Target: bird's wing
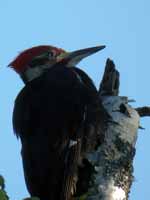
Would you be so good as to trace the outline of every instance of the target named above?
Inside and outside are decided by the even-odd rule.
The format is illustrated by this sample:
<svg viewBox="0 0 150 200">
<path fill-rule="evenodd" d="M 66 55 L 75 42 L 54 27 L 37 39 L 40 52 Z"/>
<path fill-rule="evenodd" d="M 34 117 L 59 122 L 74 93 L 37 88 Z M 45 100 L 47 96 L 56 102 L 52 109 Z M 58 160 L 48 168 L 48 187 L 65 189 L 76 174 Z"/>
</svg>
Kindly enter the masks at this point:
<svg viewBox="0 0 150 200">
<path fill-rule="evenodd" d="M 82 153 L 84 145 L 85 140 L 84 139 L 85 135 L 86 123 L 90 123 L 89 119 L 85 119 L 87 118 L 87 112 L 89 112 L 87 104 L 89 105 L 91 100 L 88 99 L 92 99 L 97 97 L 97 91 L 91 79 L 83 72 L 77 68 L 73 68 L 73 73 L 75 74 L 77 81 L 78 89 L 78 93 L 83 95 L 84 92 L 87 103 L 84 104 L 84 108 L 80 114 L 81 116 L 82 114 L 82 120 L 80 121 L 80 125 L 76 129 L 75 137 L 74 138 L 69 140 L 68 149 L 67 149 L 64 174 L 63 185 L 61 196 L 61 200 L 70 200 L 72 196 L 76 193 L 76 186 L 78 179 L 78 167 L 83 164 L 82 163 Z M 86 131 L 91 133 L 91 130 Z M 96 100 L 95 98 L 94 101 Z"/>
<path fill-rule="evenodd" d="M 77 139 L 76 141 L 70 141 L 73 143 L 75 142 L 75 144 L 72 144 L 71 145 L 66 158 L 66 165 L 64 173 L 63 186 L 62 190 L 61 199 L 70 200 L 71 196 L 73 196 L 75 194 L 76 190 L 76 184 L 78 179 L 77 174 L 78 174 L 77 170 L 78 165 L 76 164 L 79 162 L 81 150 L 81 139 Z"/>
</svg>

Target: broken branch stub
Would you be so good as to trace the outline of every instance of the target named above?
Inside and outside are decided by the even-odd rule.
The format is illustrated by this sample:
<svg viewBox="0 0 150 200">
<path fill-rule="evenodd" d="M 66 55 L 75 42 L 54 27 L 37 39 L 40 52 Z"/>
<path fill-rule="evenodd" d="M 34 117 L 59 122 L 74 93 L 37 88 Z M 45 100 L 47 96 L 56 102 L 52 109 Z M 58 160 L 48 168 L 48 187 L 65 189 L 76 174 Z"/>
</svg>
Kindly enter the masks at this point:
<svg viewBox="0 0 150 200">
<path fill-rule="evenodd" d="M 135 153 L 135 146 L 137 138 L 137 132 L 139 125 L 139 116 L 136 110 L 131 107 L 128 103 L 128 97 L 123 97 L 117 96 L 119 92 L 119 72 L 115 68 L 114 63 L 109 59 L 107 59 L 104 75 L 100 87 L 99 93 L 105 109 L 111 117 L 106 124 L 105 139 L 102 145 L 100 145 L 96 151 L 86 155 L 87 160 L 91 163 L 95 171 L 92 182 L 91 186 L 87 194 L 87 200 L 127 200 L 130 189 L 133 179 L 133 160 Z"/>
</svg>

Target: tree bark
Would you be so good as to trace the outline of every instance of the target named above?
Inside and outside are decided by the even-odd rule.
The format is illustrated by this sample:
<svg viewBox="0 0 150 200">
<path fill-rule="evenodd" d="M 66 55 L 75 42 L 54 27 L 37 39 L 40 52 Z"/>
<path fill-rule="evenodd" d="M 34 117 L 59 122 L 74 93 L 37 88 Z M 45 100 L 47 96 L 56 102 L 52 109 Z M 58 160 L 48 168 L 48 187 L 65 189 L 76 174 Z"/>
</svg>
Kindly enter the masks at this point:
<svg viewBox="0 0 150 200">
<path fill-rule="evenodd" d="M 128 97 L 118 96 L 119 92 L 119 72 L 115 68 L 113 61 L 107 59 L 104 75 L 102 81 L 100 85 L 99 94 L 101 100 L 102 100 L 104 107 L 108 113 L 111 117 L 111 120 L 108 121 L 105 133 L 105 139 L 102 145 L 94 152 L 86 154 L 86 157 L 95 170 L 93 177 L 92 183 L 85 197 L 80 199 L 93 200 L 127 200 L 129 195 L 130 189 L 133 179 L 133 160 L 135 153 L 135 146 L 137 138 L 137 131 L 139 127 L 140 113 L 142 112 L 138 109 L 134 109 L 127 103 L 129 102 Z"/>
</svg>

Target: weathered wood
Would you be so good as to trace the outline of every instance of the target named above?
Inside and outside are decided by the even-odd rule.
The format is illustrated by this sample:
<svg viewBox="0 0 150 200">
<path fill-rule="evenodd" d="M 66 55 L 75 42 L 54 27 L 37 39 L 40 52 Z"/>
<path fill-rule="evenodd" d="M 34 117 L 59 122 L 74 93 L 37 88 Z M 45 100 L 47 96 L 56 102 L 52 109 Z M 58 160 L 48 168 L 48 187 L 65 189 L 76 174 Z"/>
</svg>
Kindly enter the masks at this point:
<svg viewBox="0 0 150 200">
<path fill-rule="evenodd" d="M 102 80 L 100 84 L 99 92 L 100 96 L 117 96 L 119 93 L 119 89 L 120 81 L 119 76 L 120 76 L 118 71 L 115 68 L 115 66 L 112 60 L 108 59 L 107 58 L 104 74 Z"/>
<path fill-rule="evenodd" d="M 135 153 L 135 145 L 137 138 L 137 132 L 139 125 L 139 116 L 136 110 L 131 107 L 128 103 L 128 97 L 123 97 L 117 96 L 119 93 L 119 74 L 115 67 L 114 63 L 109 59 L 107 59 L 104 75 L 100 87 L 99 93 L 106 111 L 108 112 L 112 119 L 108 121 L 105 133 L 105 139 L 102 145 L 94 152 L 87 154 L 86 157 L 87 159 L 95 169 L 95 173 L 93 175 L 93 180 L 91 180 L 92 183 L 86 196 L 85 199 L 90 200 L 127 200 L 129 195 L 130 189 L 133 179 L 133 160 Z"/>
</svg>

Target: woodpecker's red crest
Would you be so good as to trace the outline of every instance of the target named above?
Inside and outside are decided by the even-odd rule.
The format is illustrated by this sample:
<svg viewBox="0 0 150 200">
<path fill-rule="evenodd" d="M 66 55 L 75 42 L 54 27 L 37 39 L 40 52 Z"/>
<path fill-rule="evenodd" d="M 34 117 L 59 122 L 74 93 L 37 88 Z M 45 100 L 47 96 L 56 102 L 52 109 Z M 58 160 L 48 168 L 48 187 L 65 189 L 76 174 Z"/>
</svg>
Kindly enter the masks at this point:
<svg viewBox="0 0 150 200">
<path fill-rule="evenodd" d="M 52 54 L 56 57 L 63 53 L 64 53 L 66 52 L 62 49 L 51 46 L 46 45 L 43 45 L 39 46 L 33 47 L 22 52 L 11 62 L 8 66 L 12 67 L 16 72 L 20 74 L 21 73 L 25 70 L 28 65 L 32 60 L 34 57 L 39 56 L 44 53 L 48 52 L 50 53 L 54 53 Z"/>
</svg>

